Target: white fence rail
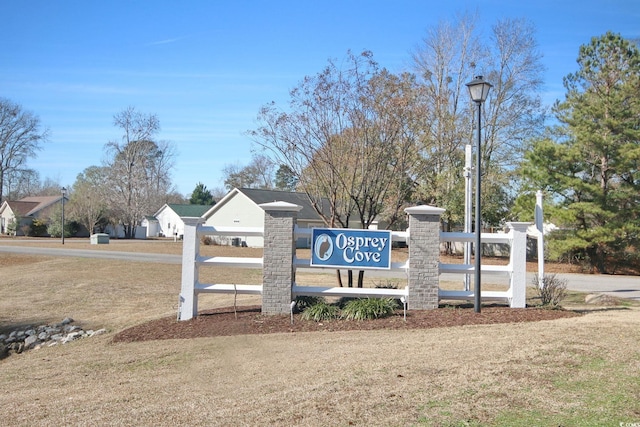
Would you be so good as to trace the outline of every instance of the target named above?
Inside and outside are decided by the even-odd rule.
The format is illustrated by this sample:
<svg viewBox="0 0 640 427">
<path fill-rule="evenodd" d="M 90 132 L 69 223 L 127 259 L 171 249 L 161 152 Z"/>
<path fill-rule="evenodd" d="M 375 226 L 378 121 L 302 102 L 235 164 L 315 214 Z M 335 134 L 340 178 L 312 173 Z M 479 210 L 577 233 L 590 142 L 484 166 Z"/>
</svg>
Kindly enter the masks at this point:
<svg viewBox="0 0 640 427">
<path fill-rule="evenodd" d="M 481 290 L 481 300 L 494 300 L 508 302 L 511 307 L 524 307 L 526 298 L 526 229 L 530 223 L 509 223 L 510 227 L 509 233 L 481 233 L 481 243 L 501 243 L 510 245 L 510 256 L 508 265 L 481 265 L 481 274 L 500 275 L 509 277 L 509 288 L 504 291 L 489 291 Z M 439 299 L 471 300 L 475 299 L 475 292 L 471 290 L 447 290 L 439 289 Z M 471 274 L 475 272 L 475 264 L 446 264 L 440 263 L 440 273 Z M 462 242 L 473 242 L 475 238 L 475 233 L 447 232 L 441 232 L 441 242 L 451 241 Z"/>
<path fill-rule="evenodd" d="M 183 321 L 197 315 L 198 295 L 204 293 L 225 293 L 262 295 L 264 286 L 221 283 L 207 284 L 199 282 L 199 268 L 213 266 L 258 269 L 263 268 L 263 258 L 209 257 L 201 256 L 199 252 L 200 241 L 202 236 L 264 236 L 264 230 L 260 228 L 232 227 L 206 227 L 201 225 L 202 218 L 183 218 L 185 225 L 182 265 L 182 282 L 178 318 Z M 524 307 L 526 287 L 526 228 L 529 223 L 510 223 L 510 232 L 499 234 L 482 233 L 481 238 L 483 243 L 505 243 L 510 245 L 510 259 L 508 265 L 482 265 L 482 273 L 502 275 L 509 277 L 509 288 L 505 291 L 481 291 L 481 300 L 497 300 L 509 303 L 511 307 Z M 291 287 L 291 295 L 382 297 L 402 298 L 408 296 L 410 291 L 409 286 L 399 289 L 304 286 L 293 283 Z M 439 289 L 438 299 L 474 300 L 474 291 Z M 474 264 L 447 264 L 439 263 L 440 273 L 470 274 L 474 272 Z M 466 242 L 474 240 L 474 233 L 454 233 L 440 232 L 440 242 L 455 241 Z M 401 277 L 409 274 L 409 262 L 393 262 L 390 271 Z M 310 268 L 310 259 L 293 258 L 293 269 Z M 396 242 L 408 242 L 410 230 L 405 232 L 392 232 L 392 240 Z M 311 235 L 311 229 L 295 227 L 294 238 Z M 371 270 L 366 274 L 375 276 L 380 273 L 376 270 Z"/>
</svg>

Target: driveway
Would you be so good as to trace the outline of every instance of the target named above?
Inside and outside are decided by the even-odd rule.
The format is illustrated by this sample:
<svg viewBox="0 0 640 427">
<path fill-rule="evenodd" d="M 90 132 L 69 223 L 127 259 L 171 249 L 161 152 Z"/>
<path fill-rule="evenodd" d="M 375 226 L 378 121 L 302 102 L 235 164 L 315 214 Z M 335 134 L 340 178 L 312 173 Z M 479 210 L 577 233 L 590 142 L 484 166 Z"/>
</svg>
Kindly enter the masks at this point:
<svg viewBox="0 0 640 427">
<path fill-rule="evenodd" d="M 567 274 L 557 274 L 558 277 L 567 280 L 567 289 L 589 293 L 603 293 L 612 296 L 640 301 L 640 277 L 634 276 L 605 275 Z M 0 253 L 4 252 L 50 256 L 69 256 L 95 258 L 127 260 L 142 262 L 149 262 L 177 264 L 181 264 L 181 256 L 177 255 L 115 251 L 106 251 L 75 249 L 49 248 L 26 246 L 0 245 Z M 506 279 L 483 273 L 483 283 L 504 283 Z M 448 281 L 462 281 L 462 275 L 442 274 L 440 279 Z M 391 272 L 381 273 L 390 277 L 405 277 L 403 273 Z M 528 272 L 527 283 L 532 283 L 534 274 Z M 306 271 L 313 271 L 310 269 L 300 269 Z M 312 270 L 318 272 L 318 268 Z"/>
</svg>

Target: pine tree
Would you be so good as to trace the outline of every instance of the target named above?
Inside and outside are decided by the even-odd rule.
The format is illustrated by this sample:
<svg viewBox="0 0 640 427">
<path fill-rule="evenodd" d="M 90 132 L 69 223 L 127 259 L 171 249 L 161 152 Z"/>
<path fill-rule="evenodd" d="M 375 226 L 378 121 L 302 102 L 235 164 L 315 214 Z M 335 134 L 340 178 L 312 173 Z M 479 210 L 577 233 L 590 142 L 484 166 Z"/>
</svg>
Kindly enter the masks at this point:
<svg viewBox="0 0 640 427">
<path fill-rule="evenodd" d="M 199 182 L 192 193 L 190 198 L 189 203 L 195 205 L 212 205 L 215 203 L 213 197 L 211 193 L 203 183 Z"/>
<path fill-rule="evenodd" d="M 640 54 L 637 46 L 619 35 L 609 32 L 602 36 L 592 38 L 590 44 L 581 46 L 578 61 L 579 71 L 564 78 L 564 85 L 567 91 L 565 101 L 556 103 L 554 110 L 560 125 L 550 130 L 550 137 L 537 142 L 528 157 L 524 171 L 530 179 L 547 190 L 558 202 L 555 219 L 571 230 L 561 239 L 551 243 L 558 254 L 579 256 L 601 272 L 610 272 L 608 266 L 638 262 L 637 250 L 640 246 Z"/>
</svg>

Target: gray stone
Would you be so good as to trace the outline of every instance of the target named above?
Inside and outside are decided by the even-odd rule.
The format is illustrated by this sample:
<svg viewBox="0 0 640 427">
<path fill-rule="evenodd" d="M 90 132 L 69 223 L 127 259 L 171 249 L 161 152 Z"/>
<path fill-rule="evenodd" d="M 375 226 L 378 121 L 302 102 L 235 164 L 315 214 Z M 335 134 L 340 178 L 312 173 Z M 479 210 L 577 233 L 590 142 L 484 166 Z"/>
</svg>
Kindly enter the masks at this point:
<svg viewBox="0 0 640 427">
<path fill-rule="evenodd" d="M 25 347 L 29 348 L 30 347 L 38 341 L 38 337 L 35 335 L 30 335 L 25 339 L 24 343 Z"/>
<path fill-rule="evenodd" d="M 106 329 L 85 331 L 81 327 L 69 324 L 74 321 L 70 318 L 67 318 L 61 323 L 50 325 L 41 325 L 37 327 L 29 327 L 22 330 L 15 330 L 10 332 L 8 336 L 5 334 L 0 335 L 0 359 L 3 352 L 9 355 L 13 353 L 20 353 L 26 350 L 34 350 L 52 346 L 100 334 L 106 333 Z"/>
</svg>

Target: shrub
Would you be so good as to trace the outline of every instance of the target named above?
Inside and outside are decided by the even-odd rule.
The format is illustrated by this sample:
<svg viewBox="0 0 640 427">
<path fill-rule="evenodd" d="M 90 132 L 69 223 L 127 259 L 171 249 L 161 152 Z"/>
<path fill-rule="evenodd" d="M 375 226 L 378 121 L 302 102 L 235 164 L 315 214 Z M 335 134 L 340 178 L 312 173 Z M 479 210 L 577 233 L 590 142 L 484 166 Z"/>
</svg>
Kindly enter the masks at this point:
<svg viewBox="0 0 640 427">
<path fill-rule="evenodd" d="M 295 302 L 296 300 L 296 307 L 297 312 L 302 312 L 311 307 L 317 304 L 324 303 L 326 302 L 323 297 L 315 296 L 297 296 Z"/>
<path fill-rule="evenodd" d="M 537 295 L 541 300 L 542 305 L 553 308 L 558 308 L 567 295 L 567 281 L 558 277 L 554 274 L 544 275 L 542 281 L 542 285 L 539 284 L 539 277 L 536 273 L 534 277 L 533 284 Z"/>
<path fill-rule="evenodd" d="M 35 237 L 40 237 L 45 236 L 49 233 L 47 229 L 48 225 L 47 221 L 42 219 L 37 218 L 32 221 L 30 232 L 29 231 L 29 235 Z M 60 234 L 57 235 L 60 236 Z"/>
<path fill-rule="evenodd" d="M 397 306 L 397 302 L 392 298 L 367 298 L 365 299 L 357 299 L 347 302 L 342 311 L 344 318 L 348 320 L 363 320 L 379 318 L 390 316 L 395 310 Z"/>
<path fill-rule="evenodd" d="M 324 301 L 313 305 L 305 309 L 302 313 L 301 317 L 306 320 L 313 320 L 317 322 L 322 321 L 334 319 L 339 317 L 340 311 L 338 306 L 333 305 L 326 303 Z"/>
<path fill-rule="evenodd" d="M 375 283 L 375 288 L 382 289 L 398 289 L 398 283 L 390 280 L 386 280 L 385 282 L 381 282 Z"/>
<path fill-rule="evenodd" d="M 213 240 L 211 236 L 206 235 L 201 237 L 201 243 L 206 246 L 211 245 L 213 244 Z"/>
</svg>

